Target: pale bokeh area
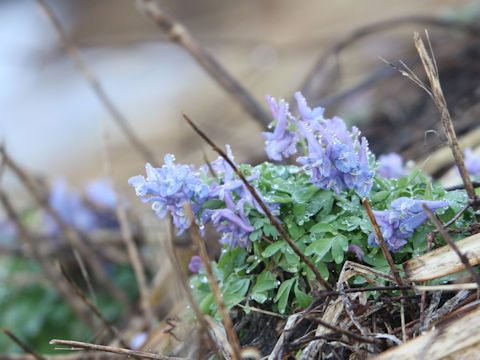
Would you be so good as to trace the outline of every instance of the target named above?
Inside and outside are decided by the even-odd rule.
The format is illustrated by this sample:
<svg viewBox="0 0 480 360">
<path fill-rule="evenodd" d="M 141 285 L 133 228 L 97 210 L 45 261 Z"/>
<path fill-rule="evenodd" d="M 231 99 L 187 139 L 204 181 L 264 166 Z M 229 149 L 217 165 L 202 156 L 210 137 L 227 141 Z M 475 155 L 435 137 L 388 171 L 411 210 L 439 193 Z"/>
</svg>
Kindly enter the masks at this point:
<svg viewBox="0 0 480 360">
<path fill-rule="evenodd" d="M 137 134 L 152 148 L 161 160 L 166 152 L 175 153 L 179 162 L 202 164 L 205 145 L 182 120 L 182 111 L 188 114 L 219 144 L 231 144 L 238 161 L 263 157 L 263 142 L 260 125 L 250 118 L 200 67 L 185 50 L 172 43 L 139 11 L 132 0 L 75 1 L 56 0 L 48 2 L 108 94 L 127 118 Z M 125 187 L 127 178 L 143 172 L 145 161 L 127 142 L 63 49 L 56 33 L 34 0 L 3 0 L 0 4 L 0 21 L 2 28 L 0 35 L 0 106 L 2 113 L 0 120 L 0 133 L 10 153 L 31 172 L 52 178 L 63 175 L 69 183 L 79 186 L 89 178 L 105 176 L 103 125 L 107 129 L 111 147 L 111 164 L 118 183 Z M 445 0 L 386 2 L 381 0 L 362 2 L 353 0 L 329 1 L 204 1 L 161 1 L 162 6 L 189 29 L 192 33 L 253 95 L 266 109 L 265 94 L 288 98 L 298 89 L 308 71 L 328 47 L 358 28 L 371 23 L 409 15 L 444 15 L 464 10 L 471 1 Z M 388 41 L 383 32 L 358 43 L 344 55 L 356 60 L 345 71 L 348 78 L 353 79 L 385 65 L 377 57 L 392 55 L 401 59 L 400 45 L 411 42 L 412 30 L 424 30 L 418 26 L 402 26 L 389 32 Z M 212 159 L 217 156 L 207 150 L 208 157 Z"/>
</svg>

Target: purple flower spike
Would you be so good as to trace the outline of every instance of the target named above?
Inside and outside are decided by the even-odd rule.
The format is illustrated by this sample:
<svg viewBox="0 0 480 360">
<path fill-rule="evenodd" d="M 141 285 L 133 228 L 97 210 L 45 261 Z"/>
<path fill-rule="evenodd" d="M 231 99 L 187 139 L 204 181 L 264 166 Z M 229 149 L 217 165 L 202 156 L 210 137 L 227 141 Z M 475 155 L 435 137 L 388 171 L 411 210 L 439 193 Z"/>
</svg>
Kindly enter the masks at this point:
<svg viewBox="0 0 480 360">
<path fill-rule="evenodd" d="M 399 250 L 408 242 L 404 240 L 409 238 L 415 233 L 413 232 L 429 218 L 423 209 L 422 205 L 426 205 L 432 212 L 438 209 L 449 205 L 448 201 L 434 201 L 418 200 L 402 197 L 391 202 L 391 207 L 395 210 L 373 211 L 378 224 L 381 229 L 382 235 L 389 249 L 394 252 Z M 375 234 L 371 233 L 369 237 L 368 241 L 371 246 L 377 247 L 378 243 Z"/>
<path fill-rule="evenodd" d="M 188 266 L 188 269 L 193 273 L 198 273 L 202 267 L 202 261 L 200 257 L 195 255 L 194 257 L 193 255 Z"/>
<path fill-rule="evenodd" d="M 288 104 L 282 99 L 278 104 L 273 97 L 267 95 L 267 101 L 270 105 L 272 112 L 277 123 L 273 132 L 263 132 L 262 134 L 266 139 L 266 146 L 265 150 L 269 158 L 273 160 L 280 161 L 283 157 L 287 158 L 297 152 L 296 146 L 299 139 L 298 135 L 294 132 L 287 130 L 288 124 L 293 120 L 288 110 Z"/>
<path fill-rule="evenodd" d="M 323 116 L 325 109 L 321 107 L 314 108 L 313 110 L 308 106 L 305 97 L 299 92 L 295 92 L 295 98 L 297 102 L 298 110 L 303 120 L 308 123 L 312 123 L 315 121 L 319 121 L 323 120 Z"/>
<path fill-rule="evenodd" d="M 407 172 L 404 168 L 403 159 L 399 154 L 395 153 L 391 153 L 379 156 L 379 167 L 376 172 L 382 177 L 390 179 L 392 178 L 395 179 L 401 178 L 407 174 Z"/>
<path fill-rule="evenodd" d="M 155 168 L 147 163 L 146 168 L 147 177 L 139 176 L 135 176 L 129 179 L 128 183 L 135 188 L 136 194 L 141 197 L 142 202 L 152 202 L 152 208 L 158 217 L 163 218 L 169 213 L 171 214 L 175 227 L 179 229 L 179 235 L 190 226 L 190 222 L 185 213 L 183 207 L 185 203 L 189 203 L 192 207 L 192 209 L 195 214 L 200 211 L 204 202 L 209 199 L 211 188 L 201 180 L 199 172 L 195 170 L 193 166 L 174 164 L 174 155 L 168 154 L 164 158 L 165 164 L 160 168 Z"/>
<path fill-rule="evenodd" d="M 328 120 L 324 119 L 316 125 L 309 125 L 299 120 L 298 128 L 302 136 L 307 140 L 309 152 L 307 156 L 297 158 L 297 162 L 303 164 L 305 169 L 311 171 L 311 181 L 320 188 L 333 190 L 339 195 L 343 188 L 355 189 L 360 195 L 365 196 L 369 193 L 373 183 L 374 172 L 370 169 L 368 143 L 364 137 L 359 139 L 360 133 L 356 127 L 349 132 L 345 123 L 339 117 Z"/>
</svg>

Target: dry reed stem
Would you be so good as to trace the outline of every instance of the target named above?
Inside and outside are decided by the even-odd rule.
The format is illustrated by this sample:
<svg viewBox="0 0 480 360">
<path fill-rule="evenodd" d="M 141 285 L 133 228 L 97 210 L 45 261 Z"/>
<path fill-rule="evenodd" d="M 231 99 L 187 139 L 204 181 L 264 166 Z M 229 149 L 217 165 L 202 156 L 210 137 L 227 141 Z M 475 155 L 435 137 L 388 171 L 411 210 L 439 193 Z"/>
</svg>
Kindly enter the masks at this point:
<svg viewBox="0 0 480 360">
<path fill-rule="evenodd" d="M 29 346 L 22 341 L 16 336 L 6 328 L 3 328 L 2 331 L 14 342 L 23 349 L 26 353 L 30 354 L 35 357 L 36 360 L 46 360 L 44 357 L 37 353 Z"/>
<path fill-rule="evenodd" d="M 74 292 L 90 310 L 103 324 L 105 328 L 110 333 L 112 337 L 117 339 L 122 347 L 129 348 L 126 342 L 123 338 L 121 334 L 109 323 L 96 306 L 87 298 L 83 292 L 73 281 L 69 276 L 66 271 L 64 267 L 59 263 L 57 263 L 59 267 L 61 273 L 64 278 Z"/>
<path fill-rule="evenodd" d="M 186 360 L 178 357 L 163 356 L 163 355 L 151 353 L 120 348 L 116 347 L 99 345 L 96 344 L 66 340 L 54 339 L 49 342 L 52 346 L 53 345 L 69 346 L 75 349 L 84 349 L 98 351 L 108 352 L 118 354 L 125 355 L 129 357 L 137 357 L 155 360 Z M 63 350 L 71 350 L 69 349 L 60 349 Z"/>
<path fill-rule="evenodd" d="M 480 288 L 480 275 L 476 273 L 465 254 L 462 253 L 457 246 L 450 236 L 442 226 L 442 225 L 439 221 L 428 208 L 425 204 L 422 204 L 422 207 L 432 222 L 440 233 L 444 239 L 453 250 L 456 253 L 467 270 Z"/>
<path fill-rule="evenodd" d="M 18 237 L 30 250 L 33 258 L 38 262 L 46 278 L 50 280 L 58 292 L 72 308 L 77 315 L 86 323 L 93 332 L 96 332 L 96 327 L 89 315 L 75 296 L 71 293 L 63 280 L 59 271 L 51 263 L 48 258 L 42 256 L 37 246 L 37 242 L 32 238 L 28 230 L 22 223 L 14 209 L 10 201 L 2 189 L 0 187 L 0 201 L 10 221 L 15 224 Z"/>
<path fill-rule="evenodd" d="M 470 178 L 466 169 L 462 154 L 456 138 L 455 132 L 442 89 L 440 83 L 438 71 L 431 47 L 427 31 L 425 31 L 430 48 L 430 50 L 432 57 L 430 57 L 426 50 L 423 42 L 418 32 L 414 32 L 414 43 L 421 59 L 431 86 L 432 96 L 441 117 L 441 122 L 450 147 L 454 157 L 464 184 L 465 188 L 470 199 L 475 199 L 475 192 Z M 474 209 L 478 209 L 477 205 Z"/>
<path fill-rule="evenodd" d="M 399 286 L 404 287 L 405 283 L 401 277 L 393 261 L 393 259 L 389 251 L 386 243 L 379 228 L 367 198 L 363 198 L 362 203 L 366 210 L 371 223 L 373 227 L 379 244 L 383 254 L 397 283 Z M 402 290 L 402 291 L 406 297 L 406 290 Z"/>
<path fill-rule="evenodd" d="M 126 118 L 115 105 L 107 94 L 102 86 L 90 69 L 77 48 L 68 36 L 62 25 L 49 6 L 44 0 L 35 0 L 41 9 L 58 34 L 65 49 L 74 62 L 77 68 L 102 104 L 125 135 L 134 148 L 142 154 L 146 160 L 154 164 L 156 163 L 155 157 L 152 152 L 138 137 L 130 126 Z"/>
<path fill-rule="evenodd" d="M 238 168 L 222 149 L 219 148 L 204 132 L 200 130 L 186 114 L 182 114 L 184 118 L 197 134 L 207 142 L 212 148 L 215 151 L 226 161 L 239 177 L 250 193 L 260 206 L 269 219 L 271 224 L 273 225 L 295 253 L 300 257 L 301 261 L 305 263 L 315 275 L 317 280 L 328 290 L 333 290 L 332 287 L 325 279 L 315 267 L 314 265 L 295 244 L 288 235 L 288 234 L 278 221 L 272 214 L 257 192 L 249 183 Z"/>
<path fill-rule="evenodd" d="M 403 263 L 403 267 L 407 280 L 414 282 L 431 280 L 464 270 L 466 268 L 457 255 L 448 244 L 407 261 Z M 470 264 L 474 266 L 480 263 L 480 234 L 475 234 L 455 242 L 455 246 L 463 253 L 467 255 Z"/>
<path fill-rule="evenodd" d="M 271 121 L 271 118 L 262 108 L 246 88 L 241 85 L 206 49 L 201 46 L 184 25 L 166 13 L 155 0 L 136 0 L 141 9 L 167 36 L 169 40 L 181 46 L 190 53 L 208 74 L 256 121 L 266 128 Z"/>
<path fill-rule="evenodd" d="M 185 203 L 184 208 L 185 212 L 191 223 L 190 232 L 194 242 L 197 247 L 209 284 L 211 290 L 213 294 L 225 328 L 226 334 L 233 351 L 232 358 L 235 360 L 242 360 L 240 343 L 236 334 L 233 328 L 233 324 L 227 309 L 220 289 L 218 285 L 217 280 L 213 272 L 204 242 L 194 218 L 194 216 L 189 205 Z"/>
</svg>

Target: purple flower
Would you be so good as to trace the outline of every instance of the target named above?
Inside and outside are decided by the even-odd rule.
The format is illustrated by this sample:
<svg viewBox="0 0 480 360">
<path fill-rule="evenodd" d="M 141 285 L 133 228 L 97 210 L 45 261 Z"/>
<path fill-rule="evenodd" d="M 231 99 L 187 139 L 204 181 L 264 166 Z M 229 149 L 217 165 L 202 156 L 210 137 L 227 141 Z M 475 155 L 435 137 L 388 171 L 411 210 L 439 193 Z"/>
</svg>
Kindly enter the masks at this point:
<svg viewBox="0 0 480 360">
<path fill-rule="evenodd" d="M 305 169 L 311 171 L 311 181 L 320 188 L 334 190 L 338 195 L 344 188 L 355 189 L 362 197 L 368 194 L 373 183 L 374 172 L 370 169 L 368 143 L 364 136 L 359 140 L 360 132 L 354 126 L 350 132 L 341 118 L 336 117 L 310 126 L 303 122 L 298 122 L 298 128 L 303 137 L 307 140 L 308 148 L 308 156 L 298 157 L 297 161 L 304 165 Z"/>
<path fill-rule="evenodd" d="M 416 229 L 420 226 L 429 218 L 421 206 L 426 205 L 431 211 L 450 205 L 447 201 L 435 201 L 417 200 L 405 197 L 401 197 L 391 202 L 391 206 L 394 210 L 373 211 L 374 215 L 389 249 L 394 252 L 399 250 L 407 243 L 406 239 L 411 237 Z M 377 247 L 378 242 L 374 233 L 371 233 L 368 240 L 370 245 Z"/>
<path fill-rule="evenodd" d="M 323 120 L 323 116 L 325 109 L 321 107 L 314 108 L 313 110 L 308 106 L 305 98 L 300 92 L 296 92 L 295 97 L 300 115 L 305 122 L 310 123 L 318 122 Z"/>
<path fill-rule="evenodd" d="M 194 257 L 193 255 L 188 266 L 188 269 L 193 273 L 198 273 L 202 267 L 202 261 L 200 257 L 195 255 Z"/>
<path fill-rule="evenodd" d="M 205 209 L 202 214 L 202 219 L 205 224 L 209 220 L 220 234 L 222 234 L 221 242 L 235 249 L 239 245 L 242 247 L 249 247 L 250 243 L 249 236 L 254 229 L 251 225 L 249 220 L 245 213 L 244 207 L 246 200 L 241 198 L 236 205 L 234 202 L 231 193 L 227 191 L 224 194 L 224 199 L 226 208 L 217 209 L 213 210 L 209 209 Z"/>
<path fill-rule="evenodd" d="M 363 260 L 364 252 L 360 247 L 354 244 L 350 244 L 348 248 L 347 252 L 355 254 L 360 261 L 362 261 Z"/>
<path fill-rule="evenodd" d="M 294 132 L 286 129 L 292 121 L 292 117 L 288 110 L 288 105 L 282 98 L 278 104 L 275 99 L 268 95 L 266 98 L 271 108 L 275 121 L 277 121 L 275 128 L 273 132 L 264 132 L 262 133 L 266 140 L 266 146 L 265 150 L 269 158 L 273 160 L 280 161 L 283 157 L 287 158 L 297 152 L 296 146 L 299 139 L 298 135 Z"/>
<path fill-rule="evenodd" d="M 380 155 L 378 161 L 380 165 L 376 172 L 382 177 L 390 179 L 392 178 L 395 179 L 401 178 L 407 174 L 407 172 L 404 168 L 403 161 L 402 157 L 396 153 L 391 153 L 384 155 Z"/>
<path fill-rule="evenodd" d="M 465 165 L 467 170 L 470 175 L 476 176 L 480 176 L 480 157 L 473 155 L 472 149 L 468 147 L 465 151 Z"/>
<path fill-rule="evenodd" d="M 204 201 L 208 200 L 211 189 L 200 177 L 200 172 L 196 171 L 193 166 L 174 164 L 174 155 L 168 154 L 164 157 L 165 164 L 160 168 L 155 168 L 147 163 L 146 168 L 147 177 L 139 176 L 135 176 L 129 179 L 128 183 L 135 188 L 137 194 L 143 202 L 152 202 L 152 208 L 158 217 L 163 218 L 170 212 L 175 226 L 179 231 L 178 235 L 190 226 L 190 222 L 185 213 L 183 208 L 185 203 L 191 204 L 193 212 L 196 213 L 200 210 Z"/>
</svg>

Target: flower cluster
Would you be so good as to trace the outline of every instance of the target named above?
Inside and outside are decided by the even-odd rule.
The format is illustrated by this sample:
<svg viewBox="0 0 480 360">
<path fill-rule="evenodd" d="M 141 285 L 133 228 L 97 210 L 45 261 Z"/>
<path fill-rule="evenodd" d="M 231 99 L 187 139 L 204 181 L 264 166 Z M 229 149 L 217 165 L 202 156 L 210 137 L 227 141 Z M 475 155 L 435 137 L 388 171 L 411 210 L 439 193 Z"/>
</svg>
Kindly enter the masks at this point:
<svg viewBox="0 0 480 360">
<path fill-rule="evenodd" d="M 260 209 L 250 193 L 241 180 L 235 177 L 234 170 L 222 157 L 212 162 L 212 169 L 219 176 L 218 181 L 208 181 L 205 168 L 197 172 L 193 166 L 175 164 L 173 155 L 167 154 L 164 159 L 166 164 L 161 168 L 153 168 L 150 164 L 146 165 L 147 177 L 135 176 L 129 179 L 129 184 L 135 188 L 137 195 L 141 197 L 143 202 L 153 202 L 152 208 L 158 217 L 163 218 L 169 211 L 172 216 L 175 227 L 179 229 L 179 235 L 190 226 L 190 221 L 184 211 L 184 203 L 189 204 L 197 217 L 201 228 L 210 222 L 222 236 L 221 242 L 232 247 L 240 246 L 248 247 L 250 243 L 248 238 L 253 229 L 245 212 L 245 207 Z M 222 200 L 226 206 L 212 209 L 203 206 L 207 200 Z M 227 144 L 227 152 L 232 163 L 234 159 L 230 148 Z M 251 182 L 257 175 L 247 178 Z"/>
<path fill-rule="evenodd" d="M 380 155 L 378 159 L 379 164 L 379 168 L 377 170 L 377 174 L 384 178 L 393 179 L 397 179 L 402 177 L 406 175 L 407 171 L 405 170 L 402 157 L 396 153 L 391 153 L 384 155 Z"/>
<path fill-rule="evenodd" d="M 277 123 L 274 133 L 263 133 L 267 139 L 266 146 L 267 155 L 274 160 L 281 160 L 282 156 L 288 156 L 296 153 L 296 146 L 299 141 L 306 140 L 308 147 L 308 155 L 297 158 L 299 163 L 304 165 L 305 170 L 311 171 L 311 182 L 323 189 L 332 189 L 339 194 L 343 188 L 355 189 L 361 195 L 367 195 L 372 187 L 374 172 L 370 169 L 368 143 L 364 137 L 360 138 L 360 131 L 354 126 L 350 132 L 343 120 L 337 117 L 330 119 L 323 119 L 324 109 L 320 107 L 312 109 L 308 106 L 305 99 L 299 91 L 295 95 L 301 119 L 296 122 L 289 112 L 287 104 L 282 100 L 277 104 L 271 97 L 267 97 Z M 302 139 L 298 136 L 296 132 L 287 130 L 288 127 L 296 128 Z"/>
<path fill-rule="evenodd" d="M 79 193 L 68 188 L 66 182 L 62 179 L 57 179 L 52 185 L 49 195 L 49 203 L 53 210 L 57 212 L 63 221 L 81 231 L 88 232 L 103 228 L 117 228 L 119 225 L 114 213 L 116 204 L 116 199 L 114 191 L 106 179 L 93 181 L 89 183 L 85 189 L 85 198 Z M 61 231 L 59 225 L 51 216 L 45 215 L 44 221 L 46 233 L 50 236 L 55 237 L 59 235 Z"/>
<path fill-rule="evenodd" d="M 420 226 L 429 218 L 423 209 L 422 205 L 426 206 L 432 211 L 449 205 L 448 201 L 432 201 L 416 200 L 405 197 L 401 197 L 391 202 L 391 206 L 393 210 L 373 211 L 377 222 L 381 229 L 382 235 L 389 249 L 394 252 L 399 250 L 407 243 L 406 239 L 410 238 L 413 234 L 416 228 Z M 377 247 L 378 242 L 374 233 L 371 233 L 368 240 L 370 245 Z"/>
<path fill-rule="evenodd" d="M 141 197 L 142 202 L 152 202 L 152 208 L 158 217 L 162 218 L 166 216 L 168 212 L 172 215 L 174 226 L 179 229 L 179 235 L 190 226 L 190 221 L 184 211 L 184 204 L 188 203 L 192 205 L 192 210 L 196 213 L 201 209 L 201 205 L 208 199 L 210 192 L 210 188 L 200 177 L 200 172 L 195 170 L 193 166 L 174 164 L 174 155 L 168 154 L 164 157 L 165 164 L 160 168 L 155 168 L 148 163 L 146 165 L 146 178 L 140 175 L 129 178 L 128 183 L 135 188 L 136 194 Z"/>
</svg>

